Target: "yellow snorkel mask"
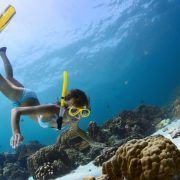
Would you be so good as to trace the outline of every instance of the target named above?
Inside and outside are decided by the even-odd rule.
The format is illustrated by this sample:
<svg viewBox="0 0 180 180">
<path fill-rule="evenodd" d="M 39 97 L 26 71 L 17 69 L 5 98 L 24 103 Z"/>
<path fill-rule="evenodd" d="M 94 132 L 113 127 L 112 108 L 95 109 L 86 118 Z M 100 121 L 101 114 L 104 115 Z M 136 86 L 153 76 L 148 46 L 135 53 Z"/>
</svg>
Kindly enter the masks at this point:
<svg viewBox="0 0 180 180">
<path fill-rule="evenodd" d="M 90 109 L 84 108 L 78 108 L 71 106 L 73 107 L 68 108 L 68 114 L 73 117 L 74 117 L 79 114 L 82 118 L 85 118 L 89 116 L 90 114 Z"/>
</svg>

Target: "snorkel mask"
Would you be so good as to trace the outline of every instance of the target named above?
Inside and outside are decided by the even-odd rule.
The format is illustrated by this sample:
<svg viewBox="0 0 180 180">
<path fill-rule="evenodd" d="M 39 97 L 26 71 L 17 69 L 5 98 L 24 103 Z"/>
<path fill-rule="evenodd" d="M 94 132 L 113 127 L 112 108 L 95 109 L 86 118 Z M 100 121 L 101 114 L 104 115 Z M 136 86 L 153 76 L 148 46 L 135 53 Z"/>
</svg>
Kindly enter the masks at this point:
<svg viewBox="0 0 180 180">
<path fill-rule="evenodd" d="M 90 114 L 90 109 L 84 108 L 79 108 L 71 106 L 71 107 L 68 108 L 68 114 L 72 117 L 74 117 L 78 115 L 78 114 L 83 118 L 85 118 L 89 116 Z"/>
</svg>

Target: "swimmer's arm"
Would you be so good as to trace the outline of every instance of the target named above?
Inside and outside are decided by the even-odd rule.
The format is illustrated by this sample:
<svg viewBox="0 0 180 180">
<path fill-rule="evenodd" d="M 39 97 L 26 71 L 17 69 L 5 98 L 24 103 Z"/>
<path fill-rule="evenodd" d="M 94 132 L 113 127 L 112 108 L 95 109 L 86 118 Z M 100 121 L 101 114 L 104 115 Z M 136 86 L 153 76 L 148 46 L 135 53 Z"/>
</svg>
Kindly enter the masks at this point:
<svg viewBox="0 0 180 180">
<path fill-rule="evenodd" d="M 101 148 L 105 147 L 105 144 L 97 142 L 96 142 L 86 134 L 86 132 L 79 128 L 77 123 L 74 123 L 70 125 L 72 129 L 73 130 L 83 139 L 89 143 L 91 145 L 89 146 L 96 147 L 101 147 Z"/>
<path fill-rule="evenodd" d="M 20 116 L 23 115 L 28 115 L 33 116 L 45 114 L 54 114 L 59 112 L 59 106 L 57 105 L 37 105 L 39 106 L 24 107 L 20 107 L 12 109 L 11 114 L 11 125 L 13 134 L 20 133 L 18 134 L 22 133 L 20 131 L 19 121 L 20 123 Z"/>
</svg>

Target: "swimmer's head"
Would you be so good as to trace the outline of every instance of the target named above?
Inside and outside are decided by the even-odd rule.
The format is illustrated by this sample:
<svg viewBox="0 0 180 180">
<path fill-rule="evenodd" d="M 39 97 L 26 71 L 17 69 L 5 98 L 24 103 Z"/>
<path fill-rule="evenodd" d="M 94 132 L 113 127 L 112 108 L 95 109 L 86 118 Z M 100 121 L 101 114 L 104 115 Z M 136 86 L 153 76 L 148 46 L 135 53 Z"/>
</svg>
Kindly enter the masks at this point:
<svg viewBox="0 0 180 180">
<path fill-rule="evenodd" d="M 75 89 L 73 89 L 68 92 L 67 93 L 65 97 L 65 107 L 73 106 L 78 107 L 84 107 L 84 106 L 88 107 L 90 106 L 90 102 L 89 99 L 85 93 L 86 92 L 81 91 L 83 90 Z M 57 97 L 56 104 L 59 105 L 60 105 L 60 101 Z"/>
<path fill-rule="evenodd" d="M 69 91 L 65 97 L 65 102 L 66 106 L 68 106 L 81 107 L 81 108 L 86 106 L 88 109 L 89 105 L 89 99 L 85 93 L 86 92 L 81 91 L 83 90 L 76 89 L 72 89 L 74 90 Z"/>
<path fill-rule="evenodd" d="M 90 115 L 89 100 L 89 99 L 86 94 L 82 91 L 78 89 L 74 89 L 70 91 L 69 91 L 65 97 L 65 105 L 68 111 L 68 114 L 72 119 L 77 120 L 82 119 L 80 118 L 88 117 Z"/>
</svg>

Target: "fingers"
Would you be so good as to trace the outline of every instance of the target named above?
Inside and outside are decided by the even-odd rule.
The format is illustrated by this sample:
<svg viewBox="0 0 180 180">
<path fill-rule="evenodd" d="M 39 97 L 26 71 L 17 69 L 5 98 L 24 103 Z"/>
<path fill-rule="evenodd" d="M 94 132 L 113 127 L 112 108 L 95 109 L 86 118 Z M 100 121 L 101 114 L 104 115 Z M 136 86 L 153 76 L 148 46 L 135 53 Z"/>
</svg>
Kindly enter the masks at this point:
<svg viewBox="0 0 180 180">
<path fill-rule="evenodd" d="M 12 147 L 13 148 L 17 148 L 20 144 L 21 142 L 22 144 L 23 138 L 20 134 L 15 134 L 11 137 L 10 144 Z"/>
<path fill-rule="evenodd" d="M 15 139 L 14 135 L 11 137 L 10 144 L 12 147 L 13 148 L 15 148 Z"/>
<path fill-rule="evenodd" d="M 14 147 L 15 149 L 18 145 L 18 142 L 19 138 L 18 134 L 15 134 L 14 137 Z"/>
</svg>

